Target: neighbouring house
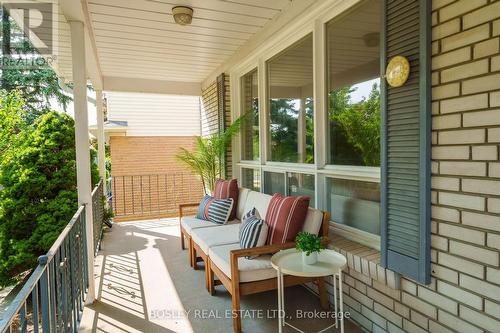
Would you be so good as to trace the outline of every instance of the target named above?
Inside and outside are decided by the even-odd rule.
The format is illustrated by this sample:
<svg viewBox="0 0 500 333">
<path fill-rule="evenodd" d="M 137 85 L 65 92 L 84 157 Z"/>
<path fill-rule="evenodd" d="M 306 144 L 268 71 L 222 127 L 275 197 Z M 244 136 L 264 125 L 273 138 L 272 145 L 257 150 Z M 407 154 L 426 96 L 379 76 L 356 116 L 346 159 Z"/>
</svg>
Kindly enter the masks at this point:
<svg viewBox="0 0 500 333">
<path fill-rule="evenodd" d="M 194 96 L 118 92 L 107 92 L 105 95 L 107 119 L 104 125 L 105 139 L 110 148 L 111 158 L 111 177 L 110 189 L 113 195 L 112 204 L 116 221 L 175 216 L 178 204 L 198 200 L 203 192 L 201 182 L 193 175 L 175 157 L 181 147 L 193 149 L 196 136 L 201 136 L 200 103 L 200 96 Z M 97 131 L 97 126 L 91 126 L 90 129 L 93 134 Z"/>
</svg>

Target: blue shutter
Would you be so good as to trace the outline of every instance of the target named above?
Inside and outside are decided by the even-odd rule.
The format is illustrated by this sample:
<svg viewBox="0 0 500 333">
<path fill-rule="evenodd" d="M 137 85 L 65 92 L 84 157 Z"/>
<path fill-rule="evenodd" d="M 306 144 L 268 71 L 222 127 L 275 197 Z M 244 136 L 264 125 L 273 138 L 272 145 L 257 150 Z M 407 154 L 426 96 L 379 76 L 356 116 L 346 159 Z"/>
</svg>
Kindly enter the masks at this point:
<svg viewBox="0 0 500 333">
<path fill-rule="evenodd" d="M 218 132 L 221 133 L 225 131 L 226 127 L 226 101 L 225 94 L 226 96 L 225 78 L 225 74 L 223 73 L 217 77 L 217 90 L 218 112 Z M 227 161 L 228 159 L 227 148 L 225 148 L 223 157 L 221 155 L 221 163 L 223 167 L 222 169 L 223 173 L 223 178 L 227 178 L 226 177 L 228 173 L 227 167 L 228 165 Z"/>
<path fill-rule="evenodd" d="M 385 0 L 383 14 L 381 69 L 383 74 L 389 60 L 396 55 L 402 55 L 410 60 L 410 77 L 402 87 L 392 88 L 383 79 L 381 85 L 382 131 L 381 135 L 382 153 L 381 169 L 382 173 L 381 187 L 382 255 L 382 266 L 425 284 L 430 283 L 430 169 L 431 107 L 430 84 L 430 16 L 431 8 L 429 0 Z"/>
</svg>

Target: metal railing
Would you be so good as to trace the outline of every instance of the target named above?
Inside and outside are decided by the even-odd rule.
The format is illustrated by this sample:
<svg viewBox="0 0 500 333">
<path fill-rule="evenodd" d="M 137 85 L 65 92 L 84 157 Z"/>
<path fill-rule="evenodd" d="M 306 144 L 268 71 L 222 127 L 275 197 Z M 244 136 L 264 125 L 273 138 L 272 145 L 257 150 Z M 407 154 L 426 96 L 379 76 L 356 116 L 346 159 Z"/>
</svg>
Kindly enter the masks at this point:
<svg viewBox="0 0 500 333">
<path fill-rule="evenodd" d="M 186 172 L 178 172 L 174 173 L 158 174 L 113 176 L 111 184 L 112 196 L 112 207 L 115 218 L 146 216 L 166 216 L 177 213 L 179 204 L 200 200 L 203 194 L 203 186 L 200 180 L 190 173 Z"/>
<path fill-rule="evenodd" d="M 80 321 L 83 310 L 85 296 L 89 285 L 88 276 L 86 240 L 85 207 L 81 206 L 47 253 L 48 254 L 38 257 L 38 265 L 21 290 L 0 318 L 0 332 L 4 333 L 23 332 L 51 332 L 76 332 Z"/>
<path fill-rule="evenodd" d="M 103 179 L 97 185 L 92 192 L 92 202 L 93 224 L 94 250 L 94 254 L 97 254 L 97 252 L 100 248 L 100 243 L 102 236 L 104 216 L 104 199 L 105 201 L 103 190 Z"/>
</svg>

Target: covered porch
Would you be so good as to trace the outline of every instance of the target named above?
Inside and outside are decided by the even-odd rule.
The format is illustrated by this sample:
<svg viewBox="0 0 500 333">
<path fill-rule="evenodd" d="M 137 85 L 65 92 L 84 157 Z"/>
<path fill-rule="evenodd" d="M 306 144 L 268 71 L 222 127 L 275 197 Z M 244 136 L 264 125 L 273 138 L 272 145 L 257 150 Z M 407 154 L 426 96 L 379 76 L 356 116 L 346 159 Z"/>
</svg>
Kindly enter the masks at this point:
<svg viewBox="0 0 500 333">
<path fill-rule="evenodd" d="M 328 247 L 347 256 L 341 293 L 345 310 L 353 321 L 345 320 L 346 332 L 476 332 L 500 332 L 500 117 L 500 0 L 431 0 L 233 0 L 150 0 L 53 0 L 56 44 L 53 67 L 63 81 L 73 85 L 78 175 L 79 229 L 69 235 L 78 239 L 85 234 L 85 264 L 78 265 L 79 275 L 70 275 L 78 284 L 77 297 L 71 299 L 69 326 L 75 332 L 240 332 L 226 311 L 231 308 L 231 294 L 219 284 L 214 295 L 207 293 L 204 269 L 191 269 L 187 251 L 181 250 L 178 218 L 164 218 L 121 223 L 104 233 L 100 251 L 95 251 L 90 181 L 87 94 L 89 85 L 96 91 L 98 157 L 103 181 L 106 177 L 103 91 L 200 96 L 201 136 L 217 134 L 246 112 L 253 115 L 252 122 L 240 131 L 224 154 L 225 178 L 237 178 L 241 187 L 263 194 L 305 195 L 311 198 L 310 205 L 327 215 Z M 66 257 L 50 252 L 37 268 L 40 278 L 25 290 L 25 298 L 18 300 L 16 316 L 26 317 L 26 301 L 41 290 L 46 301 L 40 321 L 51 332 L 59 303 L 50 287 L 52 270 L 66 265 Z M 268 291 L 240 298 L 243 332 L 277 332 L 276 291 Z M 288 312 L 321 310 L 314 286 L 302 285 L 288 288 L 285 300 Z M 292 318 L 290 322 L 307 332 L 319 331 L 331 323 L 331 319 Z M 171 10 L 180 5 L 193 9 L 192 25 L 176 24 Z M 402 82 L 388 83 L 386 69 L 393 59 L 401 61 L 394 75 Z M 159 194 L 156 206 L 149 200 L 149 211 L 161 213 Z M 327 284 L 329 303 L 335 302 L 332 284 Z M 105 190 L 115 184 L 103 182 Z"/>
<path fill-rule="evenodd" d="M 104 234 L 102 244 L 95 261 L 95 274 L 96 302 L 85 307 L 78 332 L 155 332 L 159 333 L 176 332 L 229 332 L 233 330 L 231 312 L 231 295 L 221 286 L 216 287 L 216 296 L 211 296 L 205 288 L 205 274 L 203 269 L 194 271 L 188 264 L 188 253 L 180 249 L 179 218 L 170 218 L 120 223 L 115 225 Z M 286 295 L 286 305 L 291 324 L 307 332 L 318 332 L 334 323 L 331 318 L 320 318 L 321 314 L 325 314 L 314 291 L 304 286 L 296 286 L 288 289 Z M 277 313 L 277 296 L 275 290 L 241 298 L 242 326 L 244 332 L 275 332 L 278 324 Z M 346 332 L 354 333 L 363 331 L 346 319 L 345 324 Z M 288 326 L 284 332 L 294 332 Z M 334 328 L 326 332 L 338 332 Z"/>
</svg>

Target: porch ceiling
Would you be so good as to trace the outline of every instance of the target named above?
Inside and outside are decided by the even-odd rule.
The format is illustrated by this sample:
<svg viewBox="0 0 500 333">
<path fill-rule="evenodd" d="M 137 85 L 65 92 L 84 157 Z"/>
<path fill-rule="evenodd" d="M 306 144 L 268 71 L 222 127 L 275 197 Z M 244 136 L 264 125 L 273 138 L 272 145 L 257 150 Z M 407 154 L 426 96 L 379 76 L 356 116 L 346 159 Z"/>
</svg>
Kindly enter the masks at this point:
<svg viewBox="0 0 500 333">
<path fill-rule="evenodd" d="M 291 4 L 291 0 L 149 0 L 60 0 L 58 20 L 58 47 L 55 68 L 66 81 L 72 81 L 71 42 L 68 20 L 84 21 L 87 29 L 87 62 L 89 78 L 97 86 L 102 85 L 102 89 L 107 90 L 158 92 L 165 90 L 175 90 L 176 85 L 182 81 L 184 90 L 200 89 L 201 82 L 230 57 L 245 43 L 269 22 L 278 16 Z M 192 24 L 188 26 L 176 25 L 171 14 L 173 6 L 183 5 L 192 7 L 194 11 Z"/>
</svg>

